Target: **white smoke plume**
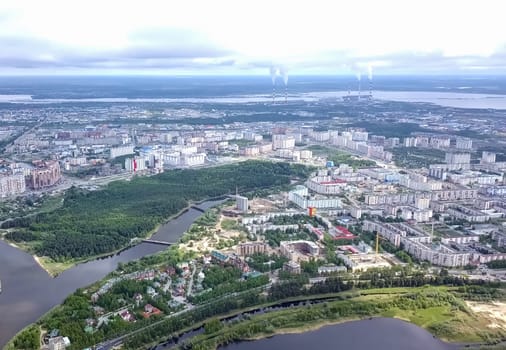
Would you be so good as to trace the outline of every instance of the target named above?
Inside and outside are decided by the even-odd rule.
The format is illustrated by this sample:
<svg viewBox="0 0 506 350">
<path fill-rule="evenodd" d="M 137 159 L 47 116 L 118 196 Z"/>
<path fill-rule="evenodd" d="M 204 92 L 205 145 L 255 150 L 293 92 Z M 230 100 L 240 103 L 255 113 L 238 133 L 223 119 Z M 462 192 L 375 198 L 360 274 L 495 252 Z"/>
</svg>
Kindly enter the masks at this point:
<svg viewBox="0 0 506 350">
<path fill-rule="evenodd" d="M 281 67 L 280 69 L 280 73 L 283 79 L 283 80 L 285 87 L 287 86 L 288 82 L 288 72 L 286 68 L 285 67 Z"/>
<path fill-rule="evenodd" d="M 272 84 L 275 85 L 277 74 L 278 76 L 279 69 L 277 67 L 273 66 L 271 66 L 270 69 L 270 75 L 272 80 Z"/>
</svg>

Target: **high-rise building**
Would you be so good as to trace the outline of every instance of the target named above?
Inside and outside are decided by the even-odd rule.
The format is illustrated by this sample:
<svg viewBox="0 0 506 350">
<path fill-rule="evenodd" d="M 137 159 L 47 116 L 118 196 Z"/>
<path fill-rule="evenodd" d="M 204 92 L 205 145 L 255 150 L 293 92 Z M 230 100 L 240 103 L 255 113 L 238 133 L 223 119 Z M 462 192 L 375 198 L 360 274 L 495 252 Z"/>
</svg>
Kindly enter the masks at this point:
<svg viewBox="0 0 506 350">
<path fill-rule="evenodd" d="M 368 132 L 362 131 L 353 131 L 352 134 L 352 140 L 355 141 L 367 141 L 368 139 Z"/>
<path fill-rule="evenodd" d="M 139 171 L 146 170 L 146 159 L 143 157 L 139 157 L 137 156 L 133 158 L 129 158 L 125 159 L 125 170 L 135 172 Z"/>
<path fill-rule="evenodd" d="M 456 148 L 458 149 L 462 149 L 471 150 L 472 148 L 472 141 L 471 139 L 463 138 L 457 138 L 456 141 Z"/>
<path fill-rule="evenodd" d="M 482 164 L 486 164 L 495 163 L 496 159 L 496 154 L 492 152 L 483 151 L 482 153 L 481 162 Z"/>
<path fill-rule="evenodd" d="M 241 196 L 237 195 L 236 198 L 236 205 L 238 210 L 242 212 L 247 212 L 249 207 L 248 198 L 246 197 Z"/>
<path fill-rule="evenodd" d="M 124 145 L 126 146 L 111 147 L 110 152 L 110 157 L 111 159 L 125 155 L 129 155 L 134 153 L 134 147 L 131 145 Z"/>
<path fill-rule="evenodd" d="M 12 175 L 0 175 L 0 197 L 7 197 L 13 195 L 19 194 L 24 192 L 26 188 L 25 177 L 21 174 L 16 174 Z"/>
<path fill-rule="evenodd" d="M 291 149 L 295 147 L 295 139 L 293 136 L 289 136 L 282 134 L 275 134 L 272 136 L 272 140 L 273 150 L 280 149 Z"/>
<path fill-rule="evenodd" d="M 469 164 L 470 162 L 470 153 L 451 152 L 447 152 L 446 154 L 445 152 L 445 162 L 448 164 Z"/>
<path fill-rule="evenodd" d="M 60 166 L 57 161 L 38 161 L 34 163 L 36 168 L 32 169 L 29 178 L 28 182 L 29 186 L 33 189 L 39 189 L 50 186 L 54 185 L 61 179 Z"/>
</svg>

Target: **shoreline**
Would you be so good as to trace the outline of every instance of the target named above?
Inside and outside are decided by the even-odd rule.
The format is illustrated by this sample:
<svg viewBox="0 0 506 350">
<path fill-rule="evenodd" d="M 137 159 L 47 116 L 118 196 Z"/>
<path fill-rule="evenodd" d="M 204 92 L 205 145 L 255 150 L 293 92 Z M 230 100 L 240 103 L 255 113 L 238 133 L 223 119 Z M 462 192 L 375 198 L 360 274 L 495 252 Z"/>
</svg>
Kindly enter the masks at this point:
<svg viewBox="0 0 506 350">
<path fill-rule="evenodd" d="M 51 262 L 45 263 L 44 260 L 45 257 L 34 254 L 28 250 L 17 244 L 4 238 L 1 239 L 9 245 L 19 250 L 31 255 L 34 260 L 50 277 L 55 278 L 60 274 L 80 264 L 95 260 L 109 257 L 115 255 L 140 243 L 142 243 L 140 239 L 149 239 L 158 232 L 158 231 L 162 226 L 179 217 L 191 209 L 193 205 L 198 205 L 209 200 L 213 200 L 213 198 L 209 199 L 205 199 L 201 201 L 188 203 L 188 205 L 158 224 L 143 237 L 136 237 L 134 241 L 130 242 L 129 244 L 114 251 L 88 257 L 81 259 L 65 261 L 60 263 L 56 262 Z M 66 267 L 62 269 L 51 269 L 51 264 L 64 264 Z"/>
<path fill-rule="evenodd" d="M 32 255 L 33 258 L 40 267 L 45 270 L 48 274 L 49 275 L 54 278 L 58 275 L 54 273 L 53 273 L 41 262 L 40 257 L 39 257 L 36 255 Z"/>
<path fill-rule="evenodd" d="M 31 255 L 34 260 L 50 277 L 55 278 L 60 274 L 78 265 L 99 259 L 106 258 L 120 253 L 135 246 L 140 243 L 142 239 L 149 239 L 158 232 L 161 227 L 169 222 L 178 218 L 194 207 L 192 206 L 197 206 L 208 201 L 225 200 L 227 196 L 225 195 L 203 199 L 199 201 L 189 201 L 187 206 L 186 206 L 177 212 L 171 215 L 158 224 L 152 229 L 147 232 L 145 236 L 134 238 L 129 244 L 114 251 L 92 256 L 87 257 L 80 259 L 71 259 L 67 261 L 59 262 L 46 262 L 44 261 L 46 257 L 34 254 L 27 249 L 11 241 L 1 238 L 7 244 L 19 250 Z M 57 268 L 53 269 L 50 267 L 54 264 L 61 264 L 65 266 L 64 268 L 60 269 Z"/>
<path fill-rule="evenodd" d="M 504 342 L 502 341 L 495 345 L 478 342 L 465 342 L 453 341 L 437 336 L 431 332 L 425 327 L 409 320 L 399 317 L 389 317 L 378 315 L 371 315 L 372 316 L 342 318 L 344 319 L 332 321 L 327 320 L 322 322 L 295 327 L 284 328 L 275 330 L 273 333 L 266 333 L 257 335 L 252 337 L 244 338 L 234 343 L 238 344 L 244 342 L 253 342 L 265 339 L 269 339 L 279 335 L 301 334 L 316 331 L 324 327 L 330 326 L 334 326 L 351 322 L 370 320 L 380 318 L 393 319 L 406 322 L 416 326 L 428 332 L 435 338 L 446 344 L 460 346 L 463 348 L 468 348 L 475 349 L 472 347 L 489 346 L 495 346 Z M 225 345 L 221 345 L 215 349 L 217 350 L 223 348 Z"/>
</svg>

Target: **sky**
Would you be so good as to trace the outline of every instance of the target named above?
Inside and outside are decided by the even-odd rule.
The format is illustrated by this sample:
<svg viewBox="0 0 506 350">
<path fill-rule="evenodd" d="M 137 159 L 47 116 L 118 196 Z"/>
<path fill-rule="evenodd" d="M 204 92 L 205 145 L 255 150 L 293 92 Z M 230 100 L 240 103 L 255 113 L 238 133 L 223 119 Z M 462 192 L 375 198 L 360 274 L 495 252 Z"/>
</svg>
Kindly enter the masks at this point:
<svg viewBox="0 0 506 350">
<path fill-rule="evenodd" d="M 315 0 L 294 1 L 258 0 L 122 0 L 0 0 L 0 75 L 35 74 L 206 74 L 269 75 L 270 66 L 295 74 L 343 74 L 366 75 L 371 71 L 375 74 L 506 74 L 506 14 L 503 0 L 385 0 L 337 1 Z"/>
</svg>

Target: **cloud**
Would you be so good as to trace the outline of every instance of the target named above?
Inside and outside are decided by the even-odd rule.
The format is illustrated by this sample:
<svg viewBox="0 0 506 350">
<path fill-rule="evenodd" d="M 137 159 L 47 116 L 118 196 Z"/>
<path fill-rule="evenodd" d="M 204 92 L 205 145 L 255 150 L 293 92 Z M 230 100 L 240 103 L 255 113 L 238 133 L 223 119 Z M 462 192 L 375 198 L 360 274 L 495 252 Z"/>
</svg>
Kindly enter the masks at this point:
<svg viewBox="0 0 506 350">
<path fill-rule="evenodd" d="M 501 47 L 488 57 L 468 55 L 458 56 L 448 56 L 441 50 L 423 52 L 403 51 L 370 56 L 361 55 L 352 50 L 327 50 L 316 53 L 273 59 L 267 56 L 259 57 L 244 56 L 215 42 L 202 33 L 190 29 L 153 27 L 135 31 L 130 33 L 127 43 L 121 47 L 111 48 L 89 48 L 62 44 L 46 39 L 25 35 L 11 36 L 0 36 L 0 68 L 25 70 L 46 69 L 49 74 L 58 70 L 73 69 L 86 71 L 105 72 L 109 70 L 122 70 L 126 72 L 130 70 L 168 70 L 204 72 L 213 70 L 222 71 L 227 70 L 242 73 L 266 73 L 271 65 L 283 65 L 293 74 L 309 72 L 343 74 L 367 73 L 367 68 L 371 63 L 376 73 L 383 74 L 411 73 L 430 74 L 471 72 L 478 70 L 493 70 L 499 72 L 506 72 L 506 46 Z"/>
<path fill-rule="evenodd" d="M 21 68 L 88 68 L 92 69 L 125 68 L 190 68 L 234 65 L 234 60 L 229 57 L 234 52 L 219 47 L 203 35 L 190 30 L 165 28 L 151 28 L 151 29 L 133 33 L 129 42 L 125 47 L 108 49 L 89 49 L 59 44 L 48 40 L 25 36 L 0 36 L 0 46 L 2 50 L 0 54 L 0 67 Z"/>
</svg>

